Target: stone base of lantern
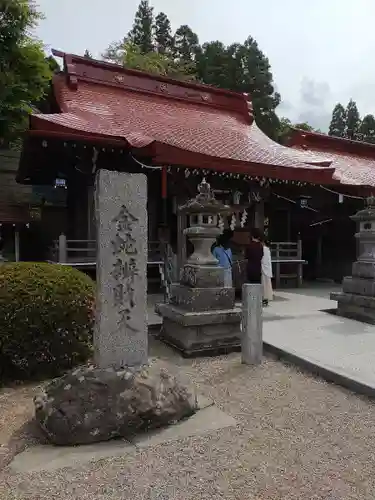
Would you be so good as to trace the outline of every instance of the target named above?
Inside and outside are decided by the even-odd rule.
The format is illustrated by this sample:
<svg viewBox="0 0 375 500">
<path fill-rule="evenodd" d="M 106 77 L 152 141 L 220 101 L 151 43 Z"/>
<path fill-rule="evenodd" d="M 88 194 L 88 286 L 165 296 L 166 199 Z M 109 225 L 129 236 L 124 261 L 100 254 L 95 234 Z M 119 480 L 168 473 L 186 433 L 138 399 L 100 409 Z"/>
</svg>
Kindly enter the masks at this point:
<svg viewBox="0 0 375 500">
<path fill-rule="evenodd" d="M 235 301 L 235 288 L 192 288 L 179 284 L 173 284 L 171 287 L 171 303 L 177 306 L 181 306 L 186 310 L 192 312 L 201 312 L 213 310 L 227 310 L 233 308 Z"/>
<path fill-rule="evenodd" d="M 349 293 L 344 291 L 342 292 L 334 292 L 330 294 L 330 299 L 338 302 L 336 314 L 341 316 L 371 324 L 375 324 L 375 297 L 371 296 L 360 295 L 357 293 Z M 372 285 L 374 286 L 373 280 L 371 280 Z M 368 286 L 367 282 L 364 286 Z M 369 280 L 362 280 L 365 281 L 371 281 Z"/>
<path fill-rule="evenodd" d="M 200 312 L 189 312 L 175 305 L 169 304 L 159 304 L 156 310 L 163 318 L 163 324 L 161 336 L 161 340 L 179 350 L 183 356 L 188 357 L 215 354 L 239 350 L 241 345 L 241 333 L 240 329 L 241 319 L 241 308 L 236 308 L 204 311 Z"/>
</svg>

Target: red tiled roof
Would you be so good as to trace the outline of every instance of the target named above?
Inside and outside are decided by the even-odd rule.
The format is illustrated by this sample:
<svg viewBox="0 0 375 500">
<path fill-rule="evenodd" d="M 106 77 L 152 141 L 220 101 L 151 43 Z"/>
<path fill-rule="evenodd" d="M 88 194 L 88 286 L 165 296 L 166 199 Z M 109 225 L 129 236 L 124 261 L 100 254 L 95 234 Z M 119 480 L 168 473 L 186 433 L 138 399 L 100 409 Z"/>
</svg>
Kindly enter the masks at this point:
<svg viewBox="0 0 375 500">
<path fill-rule="evenodd" d="M 332 162 L 331 165 L 335 170 L 333 177 L 338 180 L 341 184 L 354 185 L 375 186 L 375 145 L 339 138 L 333 137 L 318 133 L 301 131 L 294 129 L 294 133 L 291 142 L 291 149 L 297 151 L 314 155 L 323 158 Z"/>
<path fill-rule="evenodd" d="M 333 162 L 331 164 L 335 170 L 333 176 L 336 179 L 342 184 L 353 185 L 375 186 L 375 158 L 369 158 L 348 153 L 321 151 L 318 148 L 309 150 L 315 155 L 321 154 L 322 158 L 328 159 Z M 292 147 L 296 151 L 300 151 L 301 147 Z M 303 149 L 304 153 L 307 150 Z"/>
<path fill-rule="evenodd" d="M 169 80 L 79 57 L 65 55 L 65 74 L 55 76 L 54 87 L 56 98 L 62 112 L 57 114 L 31 115 L 31 129 L 98 136 L 122 140 L 133 148 L 151 148 L 156 159 L 173 164 L 179 163 L 185 166 L 204 166 L 210 168 L 218 168 L 220 164 L 229 171 L 235 166 L 252 175 L 255 167 L 259 175 L 323 182 L 332 182 L 333 171 L 327 158 L 294 150 L 277 144 L 263 134 L 253 121 L 249 105 L 245 96 L 205 86 L 190 84 Z M 183 154 L 175 161 L 177 151 Z"/>
</svg>

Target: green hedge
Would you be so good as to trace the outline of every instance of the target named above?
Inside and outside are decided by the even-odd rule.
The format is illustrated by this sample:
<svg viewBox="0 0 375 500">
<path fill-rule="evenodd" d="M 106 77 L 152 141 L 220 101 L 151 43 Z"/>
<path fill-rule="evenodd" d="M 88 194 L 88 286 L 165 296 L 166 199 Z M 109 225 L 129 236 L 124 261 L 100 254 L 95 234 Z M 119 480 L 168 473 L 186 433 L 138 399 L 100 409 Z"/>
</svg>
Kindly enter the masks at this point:
<svg viewBox="0 0 375 500">
<path fill-rule="evenodd" d="M 94 283 L 89 277 L 73 268 L 44 263 L 23 263 L 0 263 L 0 379 L 33 379 L 42 376 L 57 376 L 73 366 L 86 360 L 91 355 L 94 318 Z"/>
</svg>

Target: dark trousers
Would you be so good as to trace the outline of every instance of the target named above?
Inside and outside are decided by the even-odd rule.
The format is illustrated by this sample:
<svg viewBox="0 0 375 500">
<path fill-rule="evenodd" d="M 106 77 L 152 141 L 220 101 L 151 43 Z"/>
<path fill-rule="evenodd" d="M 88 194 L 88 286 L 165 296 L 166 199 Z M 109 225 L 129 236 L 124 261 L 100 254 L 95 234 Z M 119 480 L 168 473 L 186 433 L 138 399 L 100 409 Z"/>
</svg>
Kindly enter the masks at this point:
<svg viewBox="0 0 375 500">
<path fill-rule="evenodd" d="M 252 274 L 254 273 L 247 275 L 247 283 L 254 284 L 261 284 L 261 273 L 257 274 Z"/>
</svg>

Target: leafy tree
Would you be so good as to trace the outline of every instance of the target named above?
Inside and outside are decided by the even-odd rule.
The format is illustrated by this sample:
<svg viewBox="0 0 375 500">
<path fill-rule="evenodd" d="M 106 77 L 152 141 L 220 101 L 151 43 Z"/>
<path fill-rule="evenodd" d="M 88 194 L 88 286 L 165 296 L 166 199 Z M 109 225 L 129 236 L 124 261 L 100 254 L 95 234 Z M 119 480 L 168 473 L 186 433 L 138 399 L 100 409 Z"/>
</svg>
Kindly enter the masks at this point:
<svg viewBox="0 0 375 500">
<path fill-rule="evenodd" d="M 232 83 L 229 75 L 230 57 L 227 49 L 222 42 L 218 41 L 203 44 L 202 49 L 198 52 L 196 62 L 197 72 L 201 81 L 207 84 L 226 89 L 230 88 Z"/>
<path fill-rule="evenodd" d="M 61 71 L 61 69 L 58 63 L 54 57 L 52 56 L 48 56 L 46 59 L 46 61 L 52 73 L 57 73 Z"/>
<path fill-rule="evenodd" d="M 30 36 L 30 32 L 42 17 L 32 1 L 24 0 L 0 0 L 0 147 L 9 147 L 13 141 L 17 139 L 22 131 L 27 127 L 27 117 L 31 109 L 31 105 L 41 100 L 47 91 L 51 77 L 50 63 L 45 56 L 42 44 Z"/>
<path fill-rule="evenodd" d="M 248 93 L 252 101 L 256 122 L 265 133 L 274 139 L 278 138 L 279 121 L 275 110 L 280 101 L 280 95 L 274 91 L 273 80 L 268 59 L 260 50 L 255 40 L 250 37 L 242 44 L 233 44 L 226 48 L 220 41 L 204 44 L 196 59 L 198 76 L 201 81 L 211 85 L 242 93 Z"/>
<path fill-rule="evenodd" d="M 281 99 L 279 93 L 275 92 L 273 84 L 273 78 L 268 59 L 259 48 L 257 43 L 252 37 L 248 37 L 244 44 L 236 44 L 232 45 L 228 48 L 229 58 L 229 65 L 228 72 L 230 79 L 229 89 L 235 91 L 249 94 L 253 104 L 255 120 L 260 128 L 271 138 L 276 139 L 278 134 L 279 124 L 279 120 L 275 112 L 275 110 Z"/>
<path fill-rule="evenodd" d="M 168 18 L 165 13 L 161 12 L 155 18 L 154 30 L 156 50 L 162 54 L 171 54 L 173 47 L 173 38 L 171 28 L 171 24 Z"/>
<path fill-rule="evenodd" d="M 365 142 L 370 143 L 375 143 L 375 117 L 371 114 L 367 114 L 363 119 L 360 125 L 358 134 L 358 139 Z"/>
<path fill-rule="evenodd" d="M 273 84 L 273 77 L 270 68 L 269 60 L 259 48 L 257 42 L 250 36 L 245 42 L 244 46 L 245 52 L 243 59 L 244 66 L 244 78 L 246 87 L 244 91 L 249 93 L 252 99 L 255 118 L 259 127 L 270 137 L 276 138 L 279 121 L 275 111 L 280 102 L 281 98 L 279 93 L 275 92 Z"/>
<path fill-rule="evenodd" d="M 199 40 L 197 35 L 192 31 L 190 27 L 186 25 L 182 25 L 176 30 L 173 43 L 174 47 L 174 54 L 177 59 L 181 61 L 186 63 L 190 63 L 195 60 L 197 53 L 199 49 Z"/>
<path fill-rule="evenodd" d="M 305 122 L 293 124 L 288 118 L 282 117 L 280 121 L 277 140 L 282 144 L 287 144 L 290 138 L 292 127 L 298 129 L 313 132 L 320 132 L 319 130 L 315 130 L 312 126 Z"/>
<path fill-rule="evenodd" d="M 282 117 L 279 121 L 279 126 L 277 140 L 282 144 L 287 144 L 290 136 L 291 131 L 292 123 L 288 118 Z"/>
<path fill-rule="evenodd" d="M 84 55 L 84 57 L 89 59 L 93 59 L 93 57 L 91 53 L 88 49 L 86 49 Z"/>
<path fill-rule="evenodd" d="M 139 47 L 142 54 L 146 54 L 153 51 L 154 48 L 153 43 L 153 26 L 154 22 L 153 13 L 153 7 L 150 6 L 148 0 L 142 0 L 139 5 L 132 28 L 128 35 L 127 41 Z"/>
<path fill-rule="evenodd" d="M 319 131 L 315 129 L 310 125 L 306 122 L 301 122 L 293 125 L 293 127 L 301 130 L 313 132 L 317 132 Z"/>
<path fill-rule="evenodd" d="M 360 125 L 360 117 L 356 103 L 351 99 L 350 100 L 346 109 L 346 120 L 345 135 L 347 139 L 356 140 Z"/>
<path fill-rule="evenodd" d="M 344 108 L 340 102 L 334 108 L 332 114 L 331 122 L 330 123 L 328 135 L 339 137 L 344 137 L 346 132 L 346 112 Z"/>
<path fill-rule="evenodd" d="M 102 56 L 105 60 L 119 64 L 125 67 L 139 70 L 155 74 L 183 80 L 190 80 L 194 79 L 194 75 L 190 66 L 179 62 L 168 56 L 157 52 L 150 52 L 146 54 L 142 54 L 140 47 L 127 41 L 112 44 Z"/>
</svg>

